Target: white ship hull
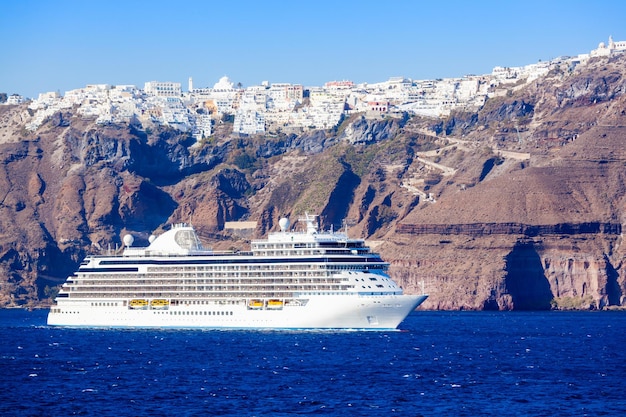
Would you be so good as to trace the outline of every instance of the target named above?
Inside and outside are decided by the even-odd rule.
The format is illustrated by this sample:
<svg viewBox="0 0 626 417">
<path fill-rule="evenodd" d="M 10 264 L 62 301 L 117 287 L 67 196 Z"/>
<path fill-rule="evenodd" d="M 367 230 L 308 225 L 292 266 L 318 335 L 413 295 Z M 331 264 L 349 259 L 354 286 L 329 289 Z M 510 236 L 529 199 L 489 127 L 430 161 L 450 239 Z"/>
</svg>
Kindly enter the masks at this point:
<svg viewBox="0 0 626 417">
<path fill-rule="evenodd" d="M 237 304 L 197 304 L 171 306 L 166 309 L 132 309 L 120 306 L 92 307 L 89 302 L 69 302 L 57 307 L 48 317 L 48 324 L 53 326 L 135 328 L 194 328 L 217 329 L 359 329 L 382 330 L 395 329 L 405 317 L 426 299 L 427 295 L 406 295 L 372 296 L 339 295 L 311 297 L 305 306 L 287 305 L 277 308 L 250 309 L 245 303 Z"/>
</svg>

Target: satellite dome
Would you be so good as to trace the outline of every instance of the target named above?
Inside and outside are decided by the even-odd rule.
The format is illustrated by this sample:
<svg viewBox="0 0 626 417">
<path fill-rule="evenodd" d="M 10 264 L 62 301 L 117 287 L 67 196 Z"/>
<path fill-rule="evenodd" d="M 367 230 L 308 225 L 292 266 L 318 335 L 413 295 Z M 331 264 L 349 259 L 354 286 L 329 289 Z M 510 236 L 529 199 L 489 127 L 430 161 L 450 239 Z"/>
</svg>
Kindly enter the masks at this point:
<svg viewBox="0 0 626 417">
<path fill-rule="evenodd" d="M 288 218 L 282 218 L 279 220 L 279 224 L 281 231 L 285 231 L 289 228 L 290 224 L 290 223 Z"/>
<path fill-rule="evenodd" d="M 125 246 L 129 247 L 133 244 L 134 240 L 133 236 L 129 234 L 126 234 L 123 238 L 123 242 Z"/>
<path fill-rule="evenodd" d="M 150 235 L 149 239 L 149 243 L 152 243 L 156 238 L 156 236 L 154 235 Z"/>
</svg>

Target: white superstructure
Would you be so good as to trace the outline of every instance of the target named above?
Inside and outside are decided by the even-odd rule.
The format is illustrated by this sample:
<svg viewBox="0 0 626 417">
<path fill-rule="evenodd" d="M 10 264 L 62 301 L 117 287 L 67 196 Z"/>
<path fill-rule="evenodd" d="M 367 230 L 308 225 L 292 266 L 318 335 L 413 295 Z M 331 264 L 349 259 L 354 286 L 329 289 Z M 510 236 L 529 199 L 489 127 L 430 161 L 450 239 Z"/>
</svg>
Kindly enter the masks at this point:
<svg viewBox="0 0 626 417">
<path fill-rule="evenodd" d="M 351 239 L 344 233 L 318 231 L 314 215 L 304 217 L 306 231 L 290 231 L 288 219 L 280 219 L 281 232 L 270 233 L 267 239 L 252 241 L 251 252 L 218 253 L 203 248 L 193 228 L 187 225 L 176 225 L 155 239 L 146 248 L 133 248 L 131 236 L 124 237 L 126 248 L 121 256 L 89 256 L 81 264 L 77 272 L 68 278 L 57 297 L 48 317 L 48 324 L 62 326 L 119 327 L 299 329 L 395 329 L 405 317 L 426 299 L 427 295 L 407 295 L 385 272 L 388 266 L 376 253 L 371 252 L 362 239 Z"/>
</svg>

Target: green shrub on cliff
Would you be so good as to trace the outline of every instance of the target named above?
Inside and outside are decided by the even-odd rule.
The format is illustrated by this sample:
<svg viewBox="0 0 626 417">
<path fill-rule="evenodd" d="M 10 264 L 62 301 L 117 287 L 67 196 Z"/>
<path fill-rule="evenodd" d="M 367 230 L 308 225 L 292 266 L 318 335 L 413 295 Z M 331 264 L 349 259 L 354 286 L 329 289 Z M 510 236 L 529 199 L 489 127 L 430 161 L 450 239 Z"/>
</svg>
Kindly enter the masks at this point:
<svg viewBox="0 0 626 417">
<path fill-rule="evenodd" d="M 553 298 L 550 302 L 552 309 L 561 310 L 571 310 L 592 309 L 596 309 L 596 304 L 591 294 L 583 297 L 557 297 Z"/>
</svg>

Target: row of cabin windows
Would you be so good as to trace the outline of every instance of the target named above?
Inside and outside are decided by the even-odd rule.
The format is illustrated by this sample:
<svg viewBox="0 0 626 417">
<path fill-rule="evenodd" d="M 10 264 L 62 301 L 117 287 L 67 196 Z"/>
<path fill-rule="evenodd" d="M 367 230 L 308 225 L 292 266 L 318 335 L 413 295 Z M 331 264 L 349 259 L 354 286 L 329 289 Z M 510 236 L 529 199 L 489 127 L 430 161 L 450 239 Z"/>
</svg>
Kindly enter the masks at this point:
<svg viewBox="0 0 626 417">
<path fill-rule="evenodd" d="M 172 311 L 156 310 L 152 310 L 154 314 L 184 315 L 209 315 L 214 316 L 221 315 L 219 316 L 228 315 L 233 316 L 233 311 Z M 78 311 L 71 311 L 63 310 L 58 308 L 50 309 L 52 313 L 60 314 L 58 313 L 69 314 L 78 314 Z"/>
<path fill-rule="evenodd" d="M 169 312 L 161 310 L 161 311 L 157 310 L 157 314 L 181 315 L 214 315 L 212 316 L 219 315 L 233 315 L 233 311 L 169 311 Z"/>
<path fill-rule="evenodd" d="M 300 283 L 281 283 L 267 282 L 251 285 L 247 284 L 229 283 L 218 283 L 218 285 L 200 285 L 196 284 L 178 285 L 158 285 L 135 283 L 131 286 L 110 285 L 112 283 L 103 283 L 100 285 L 88 285 L 67 287 L 63 289 L 62 293 L 107 292 L 113 292 L 123 294 L 131 294 L 135 292 L 171 293 L 176 292 L 187 293 L 192 292 L 209 293 L 211 298 L 215 297 L 214 292 L 223 291 L 229 294 L 224 298 L 232 298 L 231 293 L 236 292 L 247 292 L 286 291 L 297 290 L 301 291 L 314 290 L 348 290 L 354 286 L 347 283 L 332 283 L 322 282 Z M 127 295 L 123 297 L 134 297 L 131 295 Z"/>
<path fill-rule="evenodd" d="M 139 282 L 146 283 L 169 283 L 176 284 L 192 282 L 242 282 L 253 283 L 258 281 L 295 282 L 293 281 L 308 282 L 320 281 L 329 282 L 340 282 L 346 279 L 345 275 L 338 275 L 331 272 L 323 273 L 307 273 L 303 271 L 285 272 L 281 273 L 271 272 L 266 272 L 221 273 L 205 274 L 201 273 L 180 275 L 174 275 L 166 273 L 152 274 L 138 274 L 134 276 L 122 275 L 100 274 L 87 274 L 72 280 L 66 281 L 64 285 L 80 284 L 87 284 L 91 282 L 106 280 L 116 284 L 135 283 Z M 357 274 L 360 272 L 348 272 L 348 274 Z"/>
</svg>

